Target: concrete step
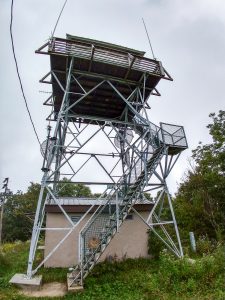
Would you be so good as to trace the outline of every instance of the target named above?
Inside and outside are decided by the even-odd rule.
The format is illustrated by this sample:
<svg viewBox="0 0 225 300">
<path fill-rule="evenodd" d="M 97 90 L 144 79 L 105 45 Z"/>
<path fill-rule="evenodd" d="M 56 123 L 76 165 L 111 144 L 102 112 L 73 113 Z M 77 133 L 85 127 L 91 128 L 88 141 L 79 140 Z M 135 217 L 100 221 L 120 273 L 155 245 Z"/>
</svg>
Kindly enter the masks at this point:
<svg viewBox="0 0 225 300">
<path fill-rule="evenodd" d="M 74 279 L 71 278 L 71 273 L 67 274 L 67 288 L 69 292 L 74 292 L 83 291 L 83 289 L 84 289 L 82 284 L 81 283 L 81 279 L 77 279 L 73 282 Z"/>
</svg>

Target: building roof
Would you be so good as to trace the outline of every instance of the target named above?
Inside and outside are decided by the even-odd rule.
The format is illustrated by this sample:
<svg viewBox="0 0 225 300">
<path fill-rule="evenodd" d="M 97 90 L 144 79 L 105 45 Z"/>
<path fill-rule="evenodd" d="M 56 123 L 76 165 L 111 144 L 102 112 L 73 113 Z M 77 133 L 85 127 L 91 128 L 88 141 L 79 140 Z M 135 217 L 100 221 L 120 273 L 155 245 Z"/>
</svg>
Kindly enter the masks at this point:
<svg viewBox="0 0 225 300">
<path fill-rule="evenodd" d="M 56 199 L 59 201 L 60 205 L 84 205 L 89 206 L 94 204 L 98 206 L 103 205 L 105 204 L 108 199 L 104 198 L 100 199 L 83 197 L 76 198 L 74 197 L 61 197 Z M 138 199 L 135 204 L 152 204 L 152 202 L 146 199 Z M 116 199 L 115 199 L 111 201 L 111 204 L 116 204 Z M 123 200 L 120 198 L 117 200 L 120 202 Z M 51 204 L 55 204 L 54 200 Z"/>
<path fill-rule="evenodd" d="M 107 200 L 106 198 L 99 200 L 101 199 L 91 198 L 80 198 L 66 197 L 62 197 L 57 199 L 59 203 L 67 213 L 84 213 L 94 204 L 93 208 L 90 212 L 92 213 L 100 206 L 105 204 Z M 141 200 L 137 200 L 133 207 L 138 211 L 150 211 L 154 204 L 150 201 L 145 199 L 140 199 Z M 61 211 L 58 205 L 52 199 L 52 203 L 46 204 L 45 210 L 49 213 L 61 213 Z M 116 200 L 114 200 L 110 203 L 114 205 L 116 204 Z M 123 199 L 119 199 L 120 202 Z"/>
</svg>

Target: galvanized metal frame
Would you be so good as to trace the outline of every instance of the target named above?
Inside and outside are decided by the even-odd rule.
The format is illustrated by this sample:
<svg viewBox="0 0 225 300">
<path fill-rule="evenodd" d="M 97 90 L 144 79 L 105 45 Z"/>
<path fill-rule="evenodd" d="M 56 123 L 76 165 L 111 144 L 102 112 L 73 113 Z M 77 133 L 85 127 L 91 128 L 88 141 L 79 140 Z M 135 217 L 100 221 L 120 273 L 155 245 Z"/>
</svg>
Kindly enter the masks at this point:
<svg viewBox="0 0 225 300">
<path fill-rule="evenodd" d="M 167 178 L 180 155 L 180 152 L 178 155 L 169 157 L 168 152 L 168 147 L 165 151 L 164 161 L 165 159 L 165 165 L 162 165 L 162 162 L 160 162 L 159 167 L 159 172 L 156 171 L 154 172 L 158 179 L 160 178 L 162 182 L 156 183 L 152 183 L 149 185 L 154 187 L 146 189 L 142 191 L 148 191 L 159 190 L 156 198 L 152 200 L 154 205 L 146 219 L 144 219 L 132 206 L 132 211 L 139 216 L 139 217 L 148 227 L 165 245 L 168 249 L 174 253 L 177 257 L 182 258 L 183 256 L 183 251 L 182 247 L 178 228 L 173 208 L 171 196 L 166 182 L 166 178 Z M 170 220 L 162 220 L 161 216 L 163 209 L 165 198 L 167 198 L 168 203 L 172 219 Z M 166 225 L 173 225 L 176 239 L 174 240 L 171 235 L 166 229 Z M 163 230 L 164 235 L 159 234 L 154 227 L 159 227 Z M 156 208 L 160 206 L 159 213 L 156 212 Z M 169 164 L 167 164 L 169 158 Z M 154 222 L 151 220 L 154 218 Z"/>
<path fill-rule="evenodd" d="M 147 110 L 150 108 L 147 102 L 146 94 L 147 88 L 145 84 L 148 74 L 144 72 L 138 84 L 126 79 L 135 60 L 131 61 L 125 79 L 111 78 L 90 72 L 92 61 L 90 63 L 89 72 L 74 71 L 73 67 L 75 56 L 67 59 L 68 66 L 66 72 L 67 79 L 65 89 L 57 74 L 60 72 L 53 69 L 42 78 L 41 82 L 51 84 L 53 80 L 47 80 L 47 76 L 52 76 L 64 94 L 60 110 L 56 116 L 53 110 L 47 119 L 55 122 L 54 131 L 51 138 L 49 126 L 47 138 L 51 145 L 50 150 L 46 149 L 43 165 L 43 175 L 32 234 L 27 271 L 27 277 L 31 278 L 38 270 L 55 252 L 66 239 L 77 229 L 80 222 L 84 220 L 93 209 L 96 203 L 93 204 L 76 224 L 72 222 L 69 215 L 64 209 L 58 200 L 60 176 L 67 176 L 71 183 L 78 183 L 82 181 L 73 179 L 86 165 L 93 157 L 99 166 L 103 170 L 110 180 L 109 182 L 82 182 L 87 184 L 110 185 L 102 194 L 99 199 L 103 198 L 106 192 L 110 195 L 115 193 L 116 203 L 116 230 L 118 231 L 121 224 L 119 218 L 119 206 L 118 193 L 123 192 L 123 186 L 130 185 L 131 178 L 125 174 L 131 174 L 131 170 L 139 160 L 143 166 L 145 174 L 129 210 L 133 210 L 140 218 L 162 241 L 171 251 L 179 257 L 183 256 L 182 248 L 171 199 L 166 182 L 166 179 L 180 155 L 169 155 L 169 146 L 164 143 L 157 161 L 152 172 L 148 173 L 148 154 L 154 155 L 154 148 L 150 151 L 145 145 L 154 143 L 155 134 L 159 135 L 162 130 L 149 121 Z M 106 82 L 126 105 L 121 118 L 110 118 L 71 113 L 71 109 L 100 87 Z M 36 251 L 41 231 L 58 230 L 68 231 L 65 235 L 39 264 L 34 266 Z M 53 204 L 57 205 L 68 222 L 69 226 L 65 228 L 49 228 L 44 226 L 46 204 Z M 154 202 L 153 208 L 146 220 L 133 208 L 138 197 L 145 192 L 153 191 L 158 189 L 162 190 Z M 97 136 L 99 132 L 103 133 L 115 150 L 110 154 L 81 151 L 85 146 Z M 162 200 L 165 193 L 167 197 L 172 217 L 171 221 L 162 221 L 159 214 L 155 212 L 159 204 L 163 207 Z M 78 78 L 83 75 L 97 78 L 101 81 L 88 91 L 83 87 Z M 126 165 L 124 157 L 125 153 L 124 149 L 119 150 L 114 144 L 113 140 L 117 134 L 123 143 L 132 154 L 130 160 L 130 166 Z M 127 98 L 116 88 L 115 82 L 122 82 L 130 85 L 131 93 Z M 70 104 L 69 99 L 72 94 L 71 89 L 71 83 L 76 84 L 80 88 L 79 99 L 74 103 Z M 120 133 L 120 127 L 132 129 L 136 135 L 131 144 L 125 136 Z M 114 157 L 116 161 L 109 171 L 98 157 Z M 170 224 L 174 225 L 178 246 L 178 248 L 165 227 Z M 80 154 L 87 157 L 80 166 L 75 167 L 72 163 L 72 159 Z M 85 140 L 80 139 L 91 125 L 95 125 L 95 131 Z M 54 106 L 54 99 L 52 95 L 43 103 L 50 106 Z M 173 80 L 160 64 L 160 69 L 168 80 Z M 77 121 L 84 118 L 90 120 L 89 124 L 83 125 Z M 155 229 L 158 225 L 164 233 L 165 237 L 160 236 Z M 120 165 L 120 175 L 113 175 L 114 170 Z M 160 95 L 159 91 L 155 88 L 151 90 L 151 94 Z M 134 116 L 133 122 L 129 120 L 128 115 L 130 111 Z M 102 208 L 98 208 L 91 217 L 92 220 Z M 36 52 L 47 54 L 43 50 L 47 43 Z M 66 166 L 71 170 L 65 173 L 61 170 Z M 83 267 L 81 267 L 81 285 L 83 282 Z M 84 246 L 80 237 L 79 250 Z M 68 143 L 66 139 L 69 135 L 73 138 Z M 80 262 L 82 265 L 82 251 L 80 251 Z M 72 277 L 71 285 L 75 282 L 76 277 Z M 92 48 L 92 60 L 96 49 Z M 90 224 L 91 220 L 84 225 L 84 229 Z M 154 224 L 150 219 L 155 218 Z M 156 178 L 152 183 L 152 176 Z M 111 128 L 108 133 L 106 128 Z M 165 162 L 160 161 L 164 157 Z"/>
</svg>

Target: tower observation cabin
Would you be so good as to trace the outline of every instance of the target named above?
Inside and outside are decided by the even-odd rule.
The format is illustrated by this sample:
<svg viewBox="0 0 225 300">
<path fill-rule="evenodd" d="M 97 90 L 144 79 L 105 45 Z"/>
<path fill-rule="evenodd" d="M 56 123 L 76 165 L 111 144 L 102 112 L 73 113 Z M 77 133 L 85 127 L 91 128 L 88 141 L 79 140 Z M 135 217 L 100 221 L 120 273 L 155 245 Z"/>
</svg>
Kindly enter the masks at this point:
<svg viewBox="0 0 225 300">
<path fill-rule="evenodd" d="M 129 214 L 133 213 L 178 257 L 183 257 L 183 252 L 171 199 L 166 180 L 182 151 L 188 147 L 183 126 L 162 123 L 155 125 L 149 118 L 149 100 L 152 95 L 160 96 L 157 86 L 161 79 L 173 80 L 160 61 L 146 57 L 144 52 L 96 40 L 68 35 L 64 38 L 53 37 L 35 53 L 48 55 L 50 59 L 50 70 L 39 82 L 52 85 L 52 95 L 43 103 L 51 108 L 51 114 L 46 118 L 49 122 L 47 138 L 42 144 L 41 151 L 44 158 L 42 167 L 43 175 L 41 189 L 38 201 L 31 242 L 27 273 L 29 279 L 57 253 L 64 255 L 61 246 L 77 232 L 77 240 L 73 250 L 78 254 L 67 279 L 69 289 L 78 289 L 82 287 L 86 277 L 101 257 L 122 227 Z M 67 198 L 62 196 L 63 187 L 72 183 L 88 185 L 95 188 L 101 186 L 101 195 L 89 197 L 85 210 L 79 197 Z M 60 237 L 52 247 L 45 250 L 44 259 L 37 265 L 35 261 L 36 250 L 38 246 L 40 233 L 44 229 L 46 242 L 52 236 Z M 67 222 L 63 225 L 58 225 L 53 228 L 48 220 L 48 214 L 54 210 L 60 212 Z M 72 220 L 70 214 L 75 207 L 83 212 L 76 221 Z M 148 205 L 148 214 L 144 218 L 139 211 L 140 205 Z M 174 230 L 176 239 L 172 238 L 167 229 L 168 225 Z M 166 219 L 163 208 L 171 213 Z"/>
</svg>

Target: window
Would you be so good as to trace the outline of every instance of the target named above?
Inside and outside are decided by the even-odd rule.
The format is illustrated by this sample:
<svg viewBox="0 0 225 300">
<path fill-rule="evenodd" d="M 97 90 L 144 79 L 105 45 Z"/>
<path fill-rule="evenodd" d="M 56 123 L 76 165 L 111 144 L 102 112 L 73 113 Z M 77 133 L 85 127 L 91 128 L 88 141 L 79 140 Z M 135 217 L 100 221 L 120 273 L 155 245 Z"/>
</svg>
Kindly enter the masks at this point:
<svg viewBox="0 0 225 300">
<path fill-rule="evenodd" d="M 126 220 L 133 220 L 133 215 L 132 214 L 128 214 L 126 218 Z"/>
<path fill-rule="evenodd" d="M 72 221 L 75 225 L 81 218 L 81 216 L 79 215 L 72 215 L 71 218 Z"/>
</svg>

